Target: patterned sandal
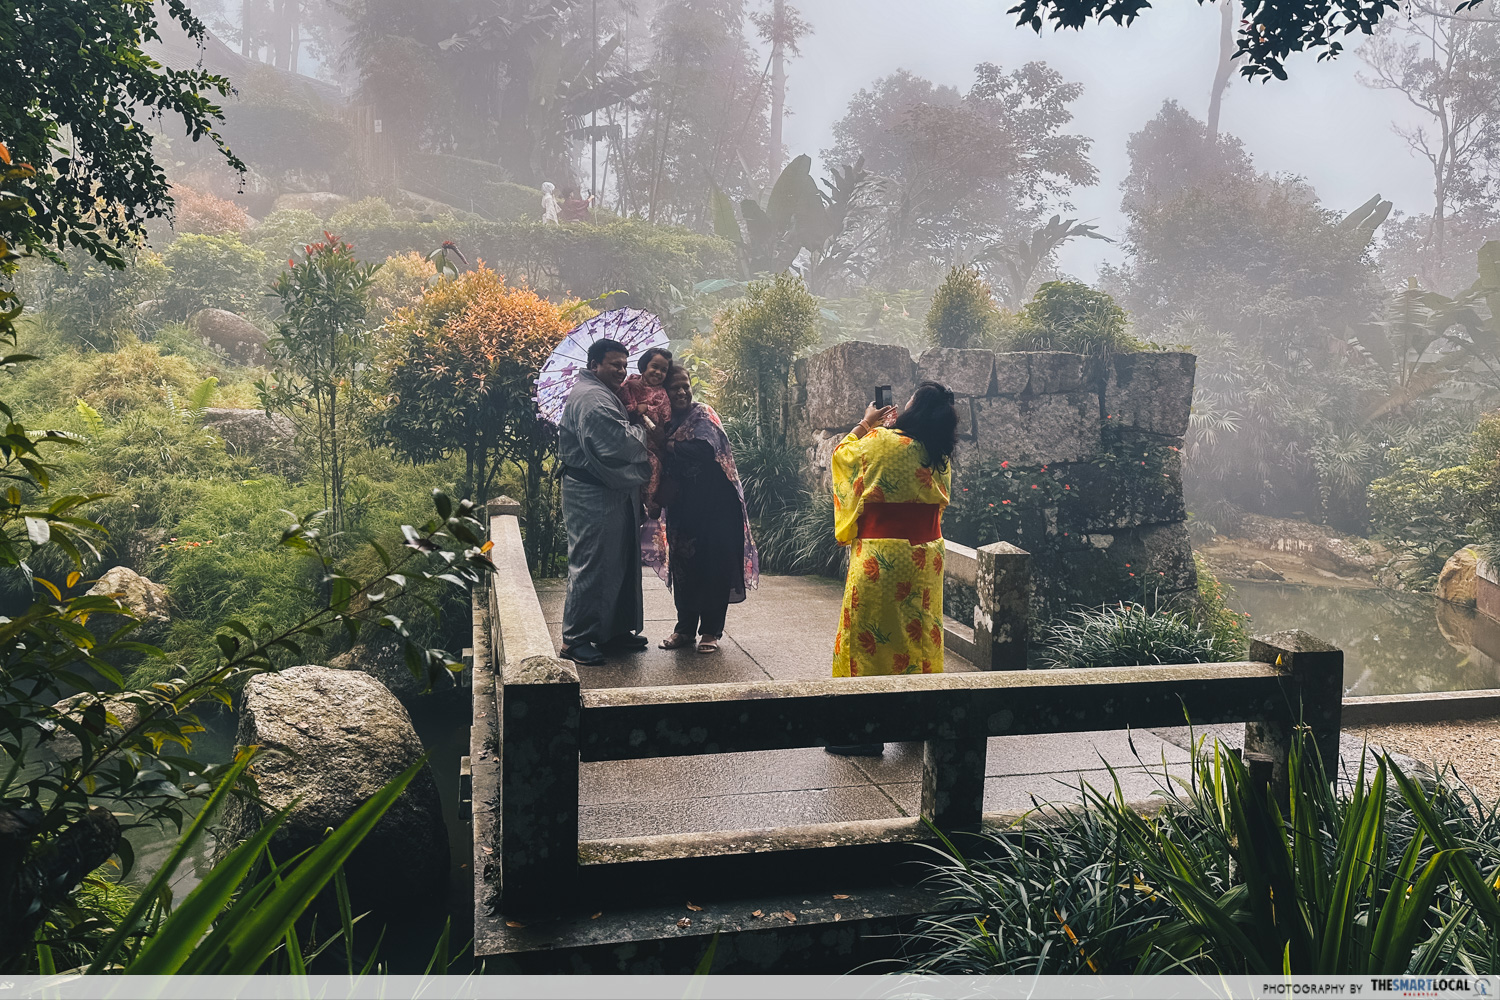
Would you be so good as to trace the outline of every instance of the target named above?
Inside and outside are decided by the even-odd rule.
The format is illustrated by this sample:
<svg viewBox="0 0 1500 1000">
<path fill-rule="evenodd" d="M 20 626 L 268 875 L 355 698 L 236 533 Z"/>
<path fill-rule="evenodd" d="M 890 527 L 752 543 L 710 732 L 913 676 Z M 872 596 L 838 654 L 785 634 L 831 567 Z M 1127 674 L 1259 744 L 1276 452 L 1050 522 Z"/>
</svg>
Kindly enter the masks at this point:
<svg viewBox="0 0 1500 1000">
<path fill-rule="evenodd" d="M 686 647 L 692 644 L 692 637 L 685 637 L 675 632 L 658 644 L 659 648 L 665 650 L 673 650 Z"/>
<path fill-rule="evenodd" d="M 720 636 L 711 637 L 703 636 L 697 644 L 697 652 L 701 654 L 709 654 L 719 651 L 720 647 L 719 642 Z"/>
</svg>

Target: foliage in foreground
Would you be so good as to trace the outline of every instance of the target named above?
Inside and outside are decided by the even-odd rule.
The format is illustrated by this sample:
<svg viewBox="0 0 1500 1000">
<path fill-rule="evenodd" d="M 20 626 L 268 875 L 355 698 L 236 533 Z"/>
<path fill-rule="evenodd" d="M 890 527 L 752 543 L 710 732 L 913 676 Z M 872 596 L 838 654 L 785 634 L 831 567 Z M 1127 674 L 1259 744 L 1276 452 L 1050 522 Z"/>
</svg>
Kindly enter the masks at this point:
<svg viewBox="0 0 1500 1000">
<path fill-rule="evenodd" d="M 1219 635 L 1199 622 L 1193 613 L 1163 609 L 1151 610 L 1142 604 L 1122 601 L 1116 604 L 1067 612 L 1045 624 L 1041 638 L 1040 661 L 1048 668 L 1106 667 L 1151 664 L 1213 662 L 1236 659 L 1242 652 L 1242 647 L 1230 645 Z"/>
<path fill-rule="evenodd" d="M 1500 955 L 1500 907 L 1495 880 L 1500 870 L 1500 804 L 1486 806 L 1462 783 L 1444 777 L 1428 792 L 1383 754 L 1370 775 L 1362 762 L 1352 785 L 1335 793 L 1305 740 L 1298 739 L 1288 764 L 1290 791 L 1281 797 L 1253 780 L 1236 752 L 1197 742 L 1190 780 L 1179 790 L 1160 777 L 1168 804 L 1149 817 L 1127 806 L 1117 776 L 1112 795 L 1083 785 L 1084 810 L 1043 806 L 1019 829 L 977 838 L 967 858 L 950 844 L 933 875 L 955 912 L 929 919 L 910 941 L 908 971 L 954 974 L 1225 974 L 1488 973 Z"/>
<path fill-rule="evenodd" d="M 771 572 L 799 575 L 843 576 L 847 551 L 835 541 L 832 528 L 834 513 L 833 497 L 830 492 L 820 490 L 804 494 L 801 500 L 762 520 L 755 535 L 763 568 Z"/>
</svg>

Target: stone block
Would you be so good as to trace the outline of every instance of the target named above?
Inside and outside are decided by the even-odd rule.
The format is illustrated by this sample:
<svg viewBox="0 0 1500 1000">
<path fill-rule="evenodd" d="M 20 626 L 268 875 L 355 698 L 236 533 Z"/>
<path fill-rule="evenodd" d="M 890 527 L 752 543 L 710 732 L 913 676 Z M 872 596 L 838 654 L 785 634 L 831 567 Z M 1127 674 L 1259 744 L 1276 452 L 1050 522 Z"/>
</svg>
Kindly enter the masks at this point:
<svg viewBox="0 0 1500 1000">
<path fill-rule="evenodd" d="M 1139 352 L 1114 355 L 1107 375 L 1104 400 L 1106 418 L 1117 425 L 1163 436 L 1180 437 L 1187 433 L 1192 402 L 1196 356 L 1182 352 Z"/>
<path fill-rule="evenodd" d="M 812 440 L 809 450 L 809 466 L 812 478 L 820 488 L 827 489 L 831 487 L 831 453 L 848 432 L 819 430 L 812 433 Z"/>
<path fill-rule="evenodd" d="M 999 352 L 994 355 L 994 384 L 995 392 L 1001 395 L 1020 395 L 1026 391 L 1030 380 L 1030 367 L 1027 353 L 1017 352 Z"/>
<path fill-rule="evenodd" d="M 1027 353 L 1030 375 L 1029 392 L 1034 395 L 1049 394 L 1077 390 L 1083 386 L 1085 379 L 1085 359 L 1083 355 L 1064 352 L 1044 351 Z"/>
<path fill-rule="evenodd" d="M 1074 392 L 1016 399 L 1003 397 L 975 400 L 976 455 L 979 459 L 1044 464 L 1087 461 L 1100 453 L 1101 437 L 1098 394 Z"/>
<path fill-rule="evenodd" d="M 252 678 L 242 692 L 237 748 L 258 744 L 263 748 L 254 765 L 260 799 L 273 810 L 297 804 L 271 840 L 272 854 L 284 860 L 322 843 L 327 829 L 342 824 L 362 803 L 425 754 L 424 748 L 400 702 L 377 679 L 358 671 L 342 671 L 320 666 L 298 666 Z M 443 906 L 449 875 L 449 843 L 432 768 L 425 765 L 346 863 L 345 870 L 355 911 L 374 909 L 386 914 L 429 904 Z M 264 814 L 259 805 L 247 799 L 233 799 L 226 812 L 226 833 L 220 842 L 230 845 L 255 832 Z"/>
<path fill-rule="evenodd" d="M 539 654 L 517 662 L 508 659 L 502 670 L 503 691 L 501 696 L 500 853 L 502 906 L 506 913 L 542 912 L 569 906 L 578 876 L 580 682 L 575 668 L 567 661 Z"/>
<path fill-rule="evenodd" d="M 988 396 L 992 384 L 995 358 L 994 352 L 972 349 L 930 348 L 917 359 L 917 377 L 919 381 L 930 380 L 942 384 L 959 396 Z"/>
<path fill-rule="evenodd" d="M 1036 569 L 1039 587 L 1045 589 L 1042 607 L 1053 612 L 1076 606 L 1094 606 L 1123 599 L 1162 604 L 1195 589 L 1197 579 L 1185 523 L 1176 523 L 1071 536 L 1067 545 L 1058 547 L 1052 559 Z"/>
<path fill-rule="evenodd" d="M 1051 470 L 1058 482 L 1066 485 L 1058 517 L 1059 530 L 1071 532 L 1107 532 L 1148 525 L 1184 521 L 1186 514 L 1182 491 L 1181 452 L 1157 445 L 1144 453 L 1139 449 L 1120 448 L 1117 453 L 1118 461 L 1105 464 L 1081 463 L 1057 467 Z"/>
<path fill-rule="evenodd" d="M 1025 669 L 1027 660 L 1028 623 L 1033 591 L 1030 553 L 1006 542 L 996 542 L 976 550 L 975 586 L 977 597 L 973 620 L 973 639 L 978 657 L 976 664 L 980 669 L 993 670 Z"/>
<path fill-rule="evenodd" d="M 955 400 L 955 408 L 958 419 L 956 427 L 958 436 L 964 439 L 973 439 L 974 432 L 973 398 L 958 396 Z"/>
<path fill-rule="evenodd" d="M 846 432 L 860 420 L 867 405 L 873 400 L 875 387 L 886 384 L 891 384 L 896 405 L 903 405 L 915 388 L 916 366 L 906 348 L 896 345 L 885 345 L 849 340 L 808 359 L 807 369 L 807 422 L 814 429 L 835 429 Z"/>
<path fill-rule="evenodd" d="M 1251 660 L 1272 664 L 1285 678 L 1286 715 L 1248 722 L 1246 728 L 1245 751 L 1269 757 L 1272 781 L 1283 793 L 1288 779 L 1286 764 L 1294 737 L 1294 727 L 1300 724 L 1309 728 L 1326 775 L 1335 779 L 1339 772 L 1339 739 L 1342 726 L 1343 652 L 1335 646 L 1301 630 L 1290 630 L 1252 638 L 1248 655 Z"/>
<path fill-rule="evenodd" d="M 1479 561 L 1476 549 L 1470 545 L 1460 549 L 1445 562 L 1433 591 L 1440 600 L 1472 607 L 1476 602 L 1476 572 Z"/>
</svg>

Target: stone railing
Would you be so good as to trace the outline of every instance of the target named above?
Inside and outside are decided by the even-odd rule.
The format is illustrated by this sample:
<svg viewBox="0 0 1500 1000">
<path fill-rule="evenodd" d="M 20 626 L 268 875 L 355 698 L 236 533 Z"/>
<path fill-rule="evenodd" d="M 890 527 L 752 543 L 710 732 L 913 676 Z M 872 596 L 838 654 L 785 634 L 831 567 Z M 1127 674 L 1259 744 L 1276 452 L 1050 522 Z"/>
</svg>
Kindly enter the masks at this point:
<svg viewBox="0 0 1500 1000">
<path fill-rule="evenodd" d="M 491 536 L 499 572 L 476 610 L 473 763 L 476 906 L 496 905 L 507 917 L 578 907 L 604 890 L 647 892 L 664 884 L 674 865 L 687 865 L 700 884 L 731 870 L 737 880 L 766 879 L 812 857 L 822 867 L 857 858 L 863 870 L 880 849 L 928 840 L 927 822 L 944 831 L 975 829 L 982 824 L 987 739 L 1000 736 L 1166 727 L 1183 724 L 1246 723 L 1246 755 L 1273 782 L 1285 780 L 1285 763 L 1297 718 L 1310 726 L 1326 769 L 1335 774 L 1341 718 L 1343 653 L 1301 632 L 1287 632 L 1254 641 L 1246 662 L 1042 671 L 1006 670 L 909 676 L 703 684 L 582 690 L 573 664 L 557 658 L 526 568 L 513 504 L 491 504 Z M 920 818 L 825 824 L 808 829 L 579 842 L 579 763 L 811 747 L 880 741 L 924 744 Z M 962 578 L 972 569 L 976 590 L 1000 594 L 988 581 L 1009 580 L 1014 593 L 990 599 L 977 619 L 1000 666 L 1024 663 L 1025 553 L 992 548 L 959 552 L 953 574 Z M 476 926 L 476 954 L 493 947 Z"/>
</svg>

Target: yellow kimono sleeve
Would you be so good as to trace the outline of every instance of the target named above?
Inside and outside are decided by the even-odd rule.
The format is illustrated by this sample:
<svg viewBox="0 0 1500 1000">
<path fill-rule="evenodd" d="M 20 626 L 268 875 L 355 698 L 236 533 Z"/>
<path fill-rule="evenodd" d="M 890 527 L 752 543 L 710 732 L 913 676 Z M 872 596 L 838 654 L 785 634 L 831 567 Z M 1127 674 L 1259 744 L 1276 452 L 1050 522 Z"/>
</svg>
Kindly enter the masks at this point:
<svg viewBox="0 0 1500 1000">
<path fill-rule="evenodd" d="M 831 476 L 835 510 L 834 515 L 836 540 L 842 545 L 851 545 L 857 535 L 859 517 L 862 511 L 864 491 L 863 474 L 865 459 L 863 439 L 851 431 L 836 447 L 831 456 Z"/>
</svg>

